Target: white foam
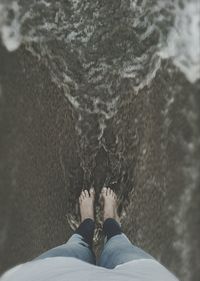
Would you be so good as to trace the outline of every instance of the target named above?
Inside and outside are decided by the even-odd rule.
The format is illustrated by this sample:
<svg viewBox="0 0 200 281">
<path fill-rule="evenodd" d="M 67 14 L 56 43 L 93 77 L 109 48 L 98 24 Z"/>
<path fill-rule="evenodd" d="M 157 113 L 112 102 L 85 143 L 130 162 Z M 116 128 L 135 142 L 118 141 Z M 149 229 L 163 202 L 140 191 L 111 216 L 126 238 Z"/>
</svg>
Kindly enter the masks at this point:
<svg viewBox="0 0 200 281">
<path fill-rule="evenodd" d="M 172 58 L 173 62 L 185 75 L 188 80 L 192 83 L 196 82 L 200 77 L 200 7 L 199 0 L 195 0 L 187 1 L 182 9 L 177 3 L 176 10 L 176 15 L 175 19 L 174 26 L 169 33 L 167 40 L 167 44 L 161 49 L 159 53 L 162 58 Z"/>
<path fill-rule="evenodd" d="M 40 0 L 40 3 L 46 6 L 47 8 L 51 6 L 53 4 L 44 0 Z"/>
<path fill-rule="evenodd" d="M 140 57 L 142 58 L 137 58 L 137 62 L 135 65 L 131 65 L 125 66 L 121 73 L 120 73 L 122 78 L 134 78 L 137 84 L 138 85 L 133 86 L 133 88 L 136 96 L 140 90 L 149 85 L 155 77 L 157 72 L 160 68 L 161 62 L 161 58 L 156 54 L 153 55 L 151 59 L 151 65 L 150 69 L 142 79 L 141 78 L 139 75 L 139 74 L 143 68 L 142 62 L 143 63 L 145 63 L 147 58 L 148 58 L 146 54 Z"/>
<path fill-rule="evenodd" d="M 22 40 L 22 37 L 20 31 L 20 27 L 19 18 L 20 10 L 17 2 L 12 2 L 12 3 L 5 5 L 7 4 L 0 4 L 0 33 L 2 41 L 4 45 L 7 49 L 9 51 L 13 51 L 17 49 L 20 45 Z M 7 22 L 8 18 L 8 11 L 12 9 L 14 17 L 11 21 Z"/>
<path fill-rule="evenodd" d="M 68 86 L 69 84 L 73 84 L 76 89 L 78 89 L 78 85 L 68 76 L 69 75 L 63 74 L 63 87 L 65 96 L 74 107 L 74 108 L 78 109 L 80 108 L 80 104 L 77 100 L 77 97 L 72 97 L 74 96 L 70 95 L 70 91 Z"/>
</svg>

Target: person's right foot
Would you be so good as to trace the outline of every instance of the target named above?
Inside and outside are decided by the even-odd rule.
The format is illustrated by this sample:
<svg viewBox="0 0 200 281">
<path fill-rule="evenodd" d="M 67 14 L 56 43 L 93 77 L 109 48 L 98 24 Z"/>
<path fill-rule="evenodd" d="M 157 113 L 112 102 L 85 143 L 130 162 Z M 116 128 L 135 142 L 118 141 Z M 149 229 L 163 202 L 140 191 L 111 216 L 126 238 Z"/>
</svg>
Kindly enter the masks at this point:
<svg viewBox="0 0 200 281">
<path fill-rule="evenodd" d="M 109 218 L 113 218 L 114 219 L 119 223 L 120 223 L 119 217 L 117 213 L 117 196 L 113 190 L 109 188 L 103 187 L 101 193 L 101 197 L 103 200 L 104 205 L 103 210 L 103 221 L 104 221 Z"/>
</svg>

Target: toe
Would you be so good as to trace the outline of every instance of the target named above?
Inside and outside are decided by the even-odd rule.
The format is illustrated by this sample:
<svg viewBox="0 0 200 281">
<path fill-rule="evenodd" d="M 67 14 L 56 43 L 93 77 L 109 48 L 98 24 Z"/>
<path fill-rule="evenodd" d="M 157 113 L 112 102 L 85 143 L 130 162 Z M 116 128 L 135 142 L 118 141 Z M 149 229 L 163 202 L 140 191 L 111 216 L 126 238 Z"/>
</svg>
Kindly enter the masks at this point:
<svg viewBox="0 0 200 281">
<path fill-rule="evenodd" d="M 93 187 L 91 188 L 90 188 L 89 192 L 91 197 L 94 197 L 95 193 L 95 191 Z"/>
<path fill-rule="evenodd" d="M 84 191 L 82 191 L 80 196 L 82 200 L 83 198 L 84 200 L 85 195 Z"/>
<path fill-rule="evenodd" d="M 105 187 L 103 187 L 101 191 L 104 195 L 107 191 L 107 188 Z"/>
<path fill-rule="evenodd" d="M 88 190 L 85 190 L 84 193 L 85 193 L 85 197 L 89 197 L 89 195 Z"/>
</svg>

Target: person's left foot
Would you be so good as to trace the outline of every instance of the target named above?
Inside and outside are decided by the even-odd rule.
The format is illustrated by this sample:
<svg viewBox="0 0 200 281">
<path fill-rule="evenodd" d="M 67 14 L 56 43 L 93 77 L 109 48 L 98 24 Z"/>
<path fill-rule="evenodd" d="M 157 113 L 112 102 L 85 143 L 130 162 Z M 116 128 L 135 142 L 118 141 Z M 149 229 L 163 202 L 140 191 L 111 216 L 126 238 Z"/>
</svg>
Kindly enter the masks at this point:
<svg viewBox="0 0 200 281">
<path fill-rule="evenodd" d="M 89 192 L 86 190 L 82 191 L 80 196 L 79 199 L 80 211 L 81 217 L 81 221 L 82 223 L 85 219 L 90 218 L 94 220 L 94 201 L 95 193 L 94 188 L 90 188 Z"/>
</svg>

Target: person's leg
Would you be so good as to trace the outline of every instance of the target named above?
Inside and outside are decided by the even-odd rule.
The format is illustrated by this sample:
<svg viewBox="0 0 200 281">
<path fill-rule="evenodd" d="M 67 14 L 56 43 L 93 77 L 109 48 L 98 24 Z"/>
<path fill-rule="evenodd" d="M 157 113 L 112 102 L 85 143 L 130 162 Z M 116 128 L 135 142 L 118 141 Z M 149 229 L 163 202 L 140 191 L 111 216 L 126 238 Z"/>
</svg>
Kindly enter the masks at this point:
<svg viewBox="0 0 200 281">
<path fill-rule="evenodd" d="M 95 226 L 94 219 L 94 189 L 90 189 L 90 195 L 87 190 L 83 191 L 82 192 L 79 200 L 81 216 L 81 221 L 82 221 L 80 225 L 75 232 L 68 241 L 64 244 L 49 250 L 38 257 L 35 260 L 47 258 L 52 257 L 62 257 L 60 256 L 69 257 L 73 257 L 96 265 L 96 259 L 92 247 L 93 238 Z"/>
<path fill-rule="evenodd" d="M 104 200 L 104 219 L 103 230 L 105 237 L 105 242 L 104 247 L 97 265 L 111 269 L 115 268 L 117 265 L 125 263 L 132 260 L 141 259 L 153 259 L 153 257 L 141 249 L 133 245 L 122 231 L 117 214 L 117 201 L 116 194 L 110 189 L 105 189 L 105 187 L 102 191 L 102 196 Z"/>
<path fill-rule="evenodd" d="M 99 260 L 98 265 L 104 267 L 111 269 L 115 268 L 117 265 L 125 263 L 132 260 L 141 259 L 153 259 L 153 257 L 141 249 L 137 247 L 132 244 L 124 233 L 122 233 L 120 225 L 113 219 L 112 218 L 108 218 L 104 223 L 103 227 L 105 236 L 106 236 L 105 241 L 104 247 Z"/>
</svg>

